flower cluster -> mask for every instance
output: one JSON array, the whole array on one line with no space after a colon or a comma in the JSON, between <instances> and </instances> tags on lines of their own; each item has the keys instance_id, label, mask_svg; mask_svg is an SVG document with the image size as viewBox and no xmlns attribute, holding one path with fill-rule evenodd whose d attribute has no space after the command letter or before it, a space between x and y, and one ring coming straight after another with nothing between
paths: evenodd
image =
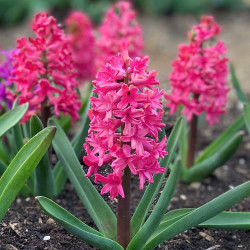
<instances>
[{"instance_id":1,"label":"flower cluster","mask_svg":"<svg viewBox=\"0 0 250 250\"><path fill-rule=\"evenodd\" d=\"M14 68L13 72L14 76L10 79L16 84L20 104L29 102L29 108L22 120L22 122L27 122L32 114L37 114L42 116L43 108L47 108L58 117L61 111L64 115L69 114L74 122L79 117L78 112L80 105L79 97L76 90L78 86L77 82L74 80L76 75L74 71L70 45L67 38L62 29L56 23L56 19L44 12L36 15L32 25L32 29L37 37L27 39L23 37L17 40L17 52L13 54L13 64ZM52 107L54 108L52 112Z\"/></svg>"},{"instance_id":2,"label":"flower cluster","mask_svg":"<svg viewBox=\"0 0 250 250\"><path fill-rule=\"evenodd\" d=\"M130 56L133 60L137 56L141 56L143 47L144 47L142 35L142 31L136 19L136 13L132 9L130 3L125 1L122 1L115 3L107 13L104 19L102 24L99 28L100 37L97 41L97 45L99 53L98 57L98 67L104 64L110 60L112 56L116 55L119 51L122 43L126 42L130 44L129 50Z\"/></svg>"},{"instance_id":3,"label":"flower cluster","mask_svg":"<svg viewBox=\"0 0 250 250\"><path fill-rule=\"evenodd\" d=\"M0 76L1 80L0 85L0 112L4 106L6 105L9 109L11 108L14 97L14 96L10 91L13 85L11 81L8 79L12 77L12 72L13 68L11 55L16 51L12 50L8 51L3 51L2 49L1 53L5 58L5 60L0 63ZM1 103L2 101L2 105Z\"/></svg>"},{"instance_id":4,"label":"flower cluster","mask_svg":"<svg viewBox=\"0 0 250 250\"><path fill-rule=\"evenodd\" d=\"M79 11L73 11L65 21L70 39L69 38L72 51L72 55L74 63L74 66L77 70L77 78L81 81L86 81L90 80L94 78L96 74L96 55L95 38L91 22L87 15Z\"/></svg>"},{"instance_id":5,"label":"flower cluster","mask_svg":"<svg viewBox=\"0 0 250 250\"><path fill-rule=\"evenodd\" d=\"M189 45L180 45L179 49L178 58L173 63L173 72L170 74L169 79L172 87L170 95L166 93L167 105L171 110L171 114L176 112L178 105L180 104L184 105L183 114L187 116L187 120L190 121L194 115L199 116L201 113L206 112L206 119L211 126L214 122L218 122L218 115L225 113L225 109L226 105L228 88L226 87L228 70L227 64L228 60L225 55L226 51L225 44L221 41L217 41L214 46L208 46L207 43L210 40L221 31L221 29L211 16L202 17L201 24L193 27L192 31L187 34L190 40Z\"/></svg>"},{"instance_id":6,"label":"flower cluster","mask_svg":"<svg viewBox=\"0 0 250 250\"><path fill-rule=\"evenodd\" d=\"M100 194L110 192L111 200L119 194L124 197L122 182L123 171L127 166L134 175L139 174L140 182L140 188L142 189L147 178L150 183L154 182L151 174L162 173L166 170L160 167L158 161L159 157L163 158L166 153L164 150L166 146L166 136L160 143L158 140L158 133L164 125L161 121L163 111L160 99L164 92L152 86L160 83L155 79L156 71L147 71L149 57L131 59L128 55L128 46L123 43L121 51L118 55L113 57L102 69L97 75L97 79L93 83L95 88L94 91L98 97L91 97L92 109L89 110L90 124L89 135L84 146L88 156L83 157L84 162L89 168L86 176L90 177L93 172L95 175L95 181L106 183ZM97 173L98 169L105 164L110 164L113 171L105 177Z\"/></svg>"}]
</instances>

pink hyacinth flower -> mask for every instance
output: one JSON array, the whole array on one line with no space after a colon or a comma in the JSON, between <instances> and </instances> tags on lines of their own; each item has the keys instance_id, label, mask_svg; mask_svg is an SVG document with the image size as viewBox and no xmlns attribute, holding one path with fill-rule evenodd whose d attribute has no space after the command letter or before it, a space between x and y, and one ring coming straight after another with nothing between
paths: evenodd
<instances>
[{"instance_id":1,"label":"pink hyacinth flower","mask_svg":"<svg viewBox=\"0 0 250 250\"><path fill-rule=\"evenodd\" d=\"M221 32L221 29L211 16L206 16L201 18L201 23L193 28L188 34L190 41L189 45L180 45L179 48L178 58L172 63L173 70L169 77L170 83L172 87L170 94L165 94L165 98L167 99L167 105L170 109L170 114L176 112L179 104L185 106L181 114L186 115L188 121L190 121L194 115L198 116L205 112L206 114L206 119L211 126L214 122L218 122L218 115L225 113L227 94L230 88L226 87L228 71L226 53L226 47L222 41L218 41L212 46L207 41L215 38L216 35Z\"/></svg>"},{"instance_id":2,"label":"pink hyacinth flower","mask_svg":"<svg viewBox=\"0 0 250 250\"><path fill-rule=\"evenodd\" d=\"M69 40L72 52L73 62L74 62L74 66L77 70L77 77L80 82L88 81L93 80L96 74L96 45L94 33L90 18L86 14L79 11L72 11L69 15L65 22L68 34L69 34Z\"/></svg>"},{"instance_id":3,"label":"pink hyacinth flower","mask_svg":"<svg viewBox=\"0 0 250 250\"><path fill-rule=\"evenodd\" d=\"M131 7L131 3L126 1L119 1L112 6L108 11L101 25L98 30L100 35L99 39L97 40L98 56L98 66L100 67L111 60L110 59L114 56L120 51L121 45L125 42L129 42L129 53L131 58L133 59L137 56L141 56L143 47L144 47L142 35L142 31L136 18L136 13Z\"/></svg>"},{"instance_id":4,"label":"pink hyacinth flower","mask_svg":"<svg viewBox=\"0 0 250 250\"><path fill-rule=\"evenodd\" d=\"M36 114L42 117L42 111L45 106L50 111L51 115L55 114L56 116L69 114L74 121L79 118L78 111L81 105L77 91L78 85L75 79L75 75L70 46L68 39L59 25L57 25L54 17L50 16L45 12L36 14L32 25L32 29L35 34L35 38L31 38L27 39L23 37L17 40L17 51L12 54L14 68L12 72L13 76L9 79L16 84L16 88L19 104L29 102L29 108L21 122L27 122L32 115Z\"/></svg>"},{"instance_id":5,"label":"pink hyacinth flower","mask_svg":"<svg viewBox=\"0 0 250 250\"><path fill-rule=\"evenodd\" d=\"M140 188L143 188L146 178L152 184L152 174L165 172L165 168L161 168L158 161L158 157L162 158L168 153L165 151L166 143L166 136L162 141L158 142L158 133L164 125L161 121L163 113L161 98L164 93L152 85L160 83L155 79L156 73L153 71L147 72L148 62L148 57L133 59L129 57L128 46L123 43L121 52L107 63L97 75L97 79L93 83L95 88L94 91L97 96L90 99L92 107L89 112L90 124L89 134L84 147L87 154L83 159L89 170L86 176L89 177L92 172L95 176L95 180L106 183L100 194L110 192L110 198L113 199L119 194L124 197L122 185L122 176L125 169L129 168L134 175L139 175L140 181ZM100 166L108 163L111 167L111 172L106 178L98 173Z\"/></svg>"}]
</instances>

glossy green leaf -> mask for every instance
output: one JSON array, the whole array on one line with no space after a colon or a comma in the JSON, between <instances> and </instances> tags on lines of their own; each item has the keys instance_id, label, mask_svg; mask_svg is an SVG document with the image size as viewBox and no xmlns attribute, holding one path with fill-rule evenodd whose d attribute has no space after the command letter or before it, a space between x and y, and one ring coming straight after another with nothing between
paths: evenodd
<instances>
[{"instance_id":1,"label":"glossy green leaf","mask_svg":"<svg viewBox=\"0 0 250 250\"><path fill-rule=\"evenodd\" d=\"M53 146L59 159L62 163L68 176L76 191L79 197L98 228L105 236L112 239L116 239L116 217L110 208L100 195L91 182L89 178L85 177L85 173L77 158L75 153L67 137L61 128L59 124L58 125L54 119L49 122L50 125L55 125L58 129L55 137L53 141Z\"/></svg>"},{"instance_id":2,"label":"glossy green leaf","mask_svg":"<svg viewBox=\"0 0 250 250\"><path fill-rule=\"evenodd\" d=\"M11 160L8 147L7 146L4 141L4 136L2 139L1 137L0 144L0 159L7 165L9 164Z\"/></svg>"},{"instance_id":3,"label":"glossy green leaf","mask_svg":"<svg viewBox=\"0 0 250 250\"><path fill-rule=\"evenodd\" d=\"M6 163L4 162L3 161L0 157L0 175L2 175L6 169L7 167Z\"/></svg>"},{"instance_id":4,"label":"glossy green leaf","mask_svg":"<svg viewBox=\"0 0 250 250\"><path fill-rule=\"evenodd\" d=\"M79 156L86 138L88 134L88 130L90 121L88 115L88 111L90 107L90 102L89 95L87 99L89 101L81 106L84 106L84 109L82 109L81 122L80 126L76 134L71 142L72 145L75 152L77 156ZM59 160L55 167L53 172L55 180L56 186L57 194L61 193L64 187L67 180L67 175L60 161Z\"/></svg>"},{"instance_id":5,"label":"glossy green leaf","mask_svg":"<svg viewBox=\"0 0 250 250\"><path fill-rule=\"evenodd\" d=\"M183 117L183 124L180 137L180 141L179 145L181 158L182 159L182 163L184 166L186 162L187 146L187 124L186 117Z\"/></svg>"},{"instance_id":6,"label":"glossy green leaf","mask_svg":"<svg viewBox=\"0 0 250 250\"><path fill-rule=\"evenodd\" d=\"M240 131L234 135L219 149L213 155L201 162L193 166L189 169L185 169L182 173L182 178L185 182L189 183L202 180L202 179L210 174L217 168L223 165L235 152L238 148L241 143L243 137L243 133L244 132Z\"/></svg>"},{"instance_id":7,"label":"glossy green leaf","mask_svg":"<svg viewBox=\"0 0 250 250\"><path fill-rule=\"evenodd\" d=\"M3 175L0 180L0 219L1 221L9 207L15 198L18 193L21 189L30 175L37 165L47 150L55 134L56 128L52 127L48 127L32 138L30 139L18 153L12 161Z\"/></svg>"},{"instance_id":8,"label":"glossy green leaf","mask_svg":"<svg viewBox=\"0 0 250 250\"><path fill-rule=\"evenodd\" d=\"M168 168L170 163L171 163L174 158L176 149L179 141L180 133L181 135L182 123L182 118L179 118L170 135L167 142L167 146L166 150L168 151L168 155L163 158L165 159L161 159L160 163L161 167L165 167L167 169L166 170L165 174L156 174L154 177L154 183L149 185L148 186L138 206L137 207L135 212L131 220L131 235L132 237L137 233L144 222L148 212L158 192L165 177Z\"/></svg>"},{"instance_id":9,"label":"glossy green leaf","mask_svg":"<svg viewBox=\"0 0 250 250\"><path fill-rule=\"evenodd\" d=\"M54 167L53 172L54 179L56 188L56 195L59 195L62 191L64 188L68 178L67 174L60 160L59 160Z\"/></svg>"},{"instance_id":10,"label":"glossy green leaf","mask_svg":"<svg viewBox=\"0 0 250 250\"><path fill-rule=\"evenodd\" d=\"M0 118L0 138L4 134L11 128L20 121L23 116L26 112L28 108L28 104L25 104L18 106L11 110L7 112L3 115Z\"/></svg>"},{"instance_id":11,"label":"glossy green leaf","mask_svg":"<svg viewBox=\"0 0 250 250\"><path fill-rule=\"evenodd\" d=\"M250 180L228 191L216 198L202 206L196 209L192 212L188 214L169 226L158 234L148 240L144 248L142 249L152 249L161 243L193 227L197 226L202 223L222 212L250 195Z\"/></svg>"},{"instance_id":12,"label":"glossy green leaf","mask_svg":"<svg viewBox=\"0 0 250 250\"><path fill-rule=\"evenodd\" d=\"M34 172L34 180L33 193L36 195L43 195L48 197L52 197L56 195L56 188L53 174L51 166L49 160L48 152L46 152L44 156L39 163ZM30 134L32 137L36 135L38 133L44 128L42 123L40 119L36 116L32 116L30 120Z\"/></svg>"},{"instance_id":13,"label":"glossy green leaf","mask_svg":"<svg viewBox=\"0 0 250 250\"><path fill-rule=\"evenodd\" d=\"M250 133L250 105L244 104L244 117L245 123L249 133Z\"/></svg>"},{"instance_id":14,"label":"glossy green leaf","mask_svg":"<svg viewBox=\"0 0 250 250\"><path fill-rule=\"evenodd\" d=\"M201 162L211 156L219 150L223 145L229 141L232 136L233 135L237 132L244 127L244 119L242 114L233 124L229 127L215 140L196 158L195 163L196 164L200 163Z\"/></svg>"},{"instance_id":15,"label":"glossy green leaf","mask_svg":"<svg viewBox=\"0 0 250 250\"><path fill-rule=\"evenodd\" d=\"M162 191L161 195L158 201L149 217L145 223L135 235L132 239L128 246L127 250L137 249L141 249L144 245L153 232L154 232L160 223L163 217L166 212L175 190L176 185L179 179L181 171L181 158L177 158L177 159L171 172Z\"/></svg>"},{"instance_id":16,"label":"glossy green leaf","mask_svg":"<svg viewBox=\"0 0 250 250\"><path fill-rule=\"evenodd\" d=\"M40 205L45 212L60 225L67 230L82 240L92 245L101 249L108 250L112 249L119 250L123 249L118 243L114 241L104 237L104 235L92 228L87 225L75 217L63 208L51 200L45 197L36 197Z\"/></svg>"},{"instance_id":17,"label":"glossy green leaf","mask_svg":"<svg viewBox=\"0 0 250 250\"><path fill-rule=\"evenodd\" d=\"M90 108L90 98L88 98L88 101L85 107L85 109L82 115L81 116L81 123L79 128L77 132L72 141L72 144L75 152L78 157L83 147L84 142L85 144L85 139L88 135L88 132L90 120L88 116L88 112Z\"/></svg>"},{"instance_id":18,"label":"glossy green leaf","mask_svg":"<svg viewBox=\"0 0 250 250\"><path fill-rule=\"evenodd\" d=\"M15 154L22 148L24 144L23 137L22 133L21 126L20 124L16 124L12 129L13 133L13 148L15 149L14 152Z\"/></svg>"},{"instance_id":19,"label":"glossy green leaf","mask_svg":"<svg viewBox=\"0 0 250 250\"><path fill-rule=\"evenodd\" d=\"M250 213L248 212L223 212L198 225L197 227L215 228L224 229L235 229L233 230L240 229L249 230L250 228ZM190 208L186 208L182 209L179 209L173 210L167 213L166 213L157 229L155 231L151 238L153 238L159 234L163 231L168 227L188 214L194 211L196 209Z\"/></svg>"},{"instance_id":20,"label":"glossy green leaf","mask_svg":"<svg viewBox=\"0 0 250 250\"><path fill-rule=\"evenodd\" d=\"M238 80L236 76L235 71L233 64L230 64L230 76L232 84L236 92L236 94L240 101L244 103L244 102L247 103L248 101L247 97L246 97L241 88Z\"/></svg>"}]
</instances>

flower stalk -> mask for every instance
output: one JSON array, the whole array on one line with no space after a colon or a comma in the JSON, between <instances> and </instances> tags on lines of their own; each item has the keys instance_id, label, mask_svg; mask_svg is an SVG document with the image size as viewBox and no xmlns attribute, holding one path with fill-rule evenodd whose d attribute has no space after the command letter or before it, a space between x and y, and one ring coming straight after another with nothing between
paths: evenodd
<instances>
[{"instance_id":1,"label":"flower stalk","mask_svg":"<svg viewBox=\"0 0 250 250\"><path fill-rule=\"evenodd\" d=\"M192 167L194 165L195 149L197 134L197 125L198 117L195 115L194 114L190 123L190 127L188 141L188 150L187 155L186 166L188 169Z\"/></svg>"},{"instance_id":2,"label":"flower stalk","mask_svg":"<svg viewBox=\"0 0 250 250\"><path fill-rule=\"evenodd\" d=\"M126 167L124 171L124 174L122 178L122 183L123 185L125 198L122 198L119 194L118 198L117 219L117 241L125 250L128 245L130 241L130 192L131 172L129 168L130 167Z\"/></svg>"}]
</instances>

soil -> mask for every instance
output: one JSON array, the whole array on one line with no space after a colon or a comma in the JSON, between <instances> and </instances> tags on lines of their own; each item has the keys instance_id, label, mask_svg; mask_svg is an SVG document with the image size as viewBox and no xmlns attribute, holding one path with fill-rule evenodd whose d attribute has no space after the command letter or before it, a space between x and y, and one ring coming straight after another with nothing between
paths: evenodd
<instances>
[{"instance_id":1,"label":"soil","mask_svg":"<svg viewBox=\"0 0 250 250\"><path fill-rule=\"evenodd\" d=\"M12 205L0 225L0 250L28 249L95 249L72 235L58 225L41 211L33 196L26 198L18 197ZM249 154L250 148L250 137L245 130L243 142L238 150L225 165L215 171L213 175L206 178L200 183L195 183L188 186L181 181L178 185L174 196L168 209L171 210L179 208L194 208L200 206L228 190L250 179L250 173L249 168L250 158ZM157 249L181 249L185 250L192 249L249 249L250 245L250 231L238 230L200 229L193 228L158 246ZM94 226L92 221L75 192L71 184L68 182L64 190L54 201L69 211L90 226ZM221 122L212 128L208 127L206 123L200 129L197 148L203 148L216 138L236 117L236 114L240 112L238 103L231 104L230 111L221 117ZM138 187L138 177L132 179L131 215L133 213L143 193ZM250 211L250 197L230 208L230 211ZM110 201L107 195L103 197L116 212L116 200ZM51 236L48 241L43 240L45 236ZM101 190L101 185L96 185L97 190Z\"/></svg>"},{"instance_id":2,"label":"soil","mask_svg":"<svg viewBox=\"0 0 250 250\"><path fill-rule=\"evenodd\" d=\"M41 211L34 197L23 198L19 196L14 202L0 224L0 250L29 249L95 249L72 235L63 229ZM206 178L200 183L196 183L188 186L180 180L176 192L168 209L171 210L179 208L198 207L230 189L250 179L250 137L246 132L243 141L238 150L225 165L218 169L213 175ZM159 79L163 88L169 89L167 77L171 70L171 61L176 57L178 44L186 42L186 34L192 25L198 22L193 16L147 17L141 16L140 21L143 27L146 47L146 53L150 55L150 67L156 69L159 73ZM202 229L193 228L160 245L157 249L181 249L185 250L198 249L250 249L250 231L236 230ZM249 12L244 13L215 13L216 18L224 29L220 38L225 41L228 46L229 56L236 66L236 71L245 91L249 91L248 83L250 58L248 53L250 36L245 30L249 30L250 19ZM200 130L197 148L203 148L211 142L235 120L241 111L241 105L235 101L234 91L231 91L231 98L228 106L229 112L220 118L220 123L211 128L206 123ZM64 191L53 200L90 226L94 225L76 194L71 184L68 181ZM29 33L26 28L15 27L8 30L0 30L0 43L3 47L14 46L16 37ZM131 214L134 211L143 193L138 187L138 180L133 177L132 182ZM230 208L231 211L250 211L250 197ZM116 208L116 200L110 201L108 197L103 196L115 212ZM48 241L43 240L45 236L51 236ZM100 190L101 186L99 184L96 189Z\"/></svg>"}]
</instances>

